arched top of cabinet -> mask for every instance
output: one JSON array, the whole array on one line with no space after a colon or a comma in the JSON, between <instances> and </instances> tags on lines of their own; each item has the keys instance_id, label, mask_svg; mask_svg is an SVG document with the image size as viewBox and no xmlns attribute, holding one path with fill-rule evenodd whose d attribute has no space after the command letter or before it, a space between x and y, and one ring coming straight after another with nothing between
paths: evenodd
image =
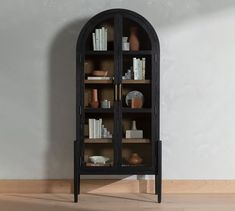
<instances>
[{"instance_id":1,"label":"arched top of cabinet","mask_svg":"<svg viewBox=\"0 0 235 211\"><path fill-rule=\"evenodd\" d=\"M87 51L92 50L92 33L96 31L94 30L103 26L109 27L110 26L114 28L108 31L108 41L112 35L115 37L117 33L122 33L121 36L130 36L130 27L137 27L140 41L140 50L152 50L159 53L159 40L157 35L153 27L144 17L137 13L133 11L125 9L110 9L97 14L90 19L83 27L79 35L77 43L77 52L83 52ZM121 29L116 26L118 24ZM114 49L107 49L112 50ZM107 48L113 48L109 47Z\"/></svg>"}]
</instances>

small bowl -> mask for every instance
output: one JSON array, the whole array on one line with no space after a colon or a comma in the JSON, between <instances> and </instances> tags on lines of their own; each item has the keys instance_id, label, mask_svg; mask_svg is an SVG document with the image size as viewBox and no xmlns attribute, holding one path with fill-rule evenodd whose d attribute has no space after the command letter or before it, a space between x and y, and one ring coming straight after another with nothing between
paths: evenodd
<instances>
[{"instance_id":1,"label":"small bowl","mask_svg":"<svg viewBox=\"0 0 235 211\"><path fill-rule=\"evenodd\" d=\"M106 77L108 73L108 71L100 70L94 70L93 72L93 76L95 76Z\"/></svg>"},{"instance_id":2,"label":"small bowl","mask_svg":"<svg viewBox=\"0 0 235 211\"><path fill-rule=\"evenodd\" d=\"M91 162L95 164L98 163L105 164L109 159L109 158L102 156L90 156L89 158Z\"/></svg>"}]
</instances>

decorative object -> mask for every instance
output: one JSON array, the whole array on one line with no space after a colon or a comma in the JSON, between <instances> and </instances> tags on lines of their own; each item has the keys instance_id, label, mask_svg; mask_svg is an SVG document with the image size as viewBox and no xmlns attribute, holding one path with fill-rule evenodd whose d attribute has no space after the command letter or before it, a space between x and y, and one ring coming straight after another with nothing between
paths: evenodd
<instances>
[{"instance_id":1,"label":"decorative object","mask_svg":"<svg viewBox=\"0 0 235 211\"><path fill-rule=\"evenodd\" d=\"M125 51L129 51L130 49L130 43L128 42L124 42L126 43L122 43L122 50Z\"/></svg>"},{"instance_id":2,"label":"decorative object","mask_svg":"<svg viewBox=\"0 0 235 211\"><path fill-rule=\"evenodd\" d=\"M143 160L139 155L138 153L132 153L128 160L128 163L132 165L138 165L142 163L143 161Z\"/></svg>"},{"instance_id":3,"label":"decorative object","mask_svg":"<svg viewBox=\"0 0 235 211\"><path fill-rule=\"evenodd\" d=\"M92 163L96 164L101 163L99 164L104 164L111 159L108 158L103 156L90 156L89 159Z\"/></svg>"},{"instance_id":4,"label":"decorative object","mask_svg":"<svg viewBox=\"0 0 235 211\"><path fill-rule=\"evenodd\" d=\"M134 57L133 60L133 68L134 76L134 80L145 80L145 69L146 63L146 59L144 56L142 59Z\"/></svg>"},{"instance_id":5,"label":"decorative object","mask_svg":"<svg viewBox=\"0 0 235 211\"><path fill-rule=\"evenodd\" d=\"M125 51L129 51L130 49L130 44L128 41L127 43L128 37L122 37L122 50Z\"/></svg>"},{"instance_id":6,"label":"decorative object","mask_svg":"<svg viewBox=\"0 0 235 211\"><path fill-rule=\"evenodd\" d=\"M134 90L136 91L132 91L127 94L125 100L127 106L131 107L132 103L132 99L134 98L138 98L142 103L141 105L140 103L141 107L142 107L144 101L144 97L142 93L138 91Z\"/></svg>"},{"instance_id":7,"label":"decorative object","mask_svg":"<svg viewBox=\"0 0 235 211\"><path fill-rule=\"evenodd\" d=\"M142 99L138 97L134 97L133 99L132 97L131 104L131 108L142 108L143 104L143 103Z\"/></svg>"},{"instance_id":8,"label":"decorative object","mask_svg":"<svg viewBox=\"0 0 235 211\"><path fill-rule=\"evenodd\" d=\"M108 34L107 28L103 27L101 28L97 28L96 27L95 32L92 33L92 37L93 49L95 51L102 51L107 50L107 32Z\"/></svg>"},{"instance_id":9,"label":"decorative object","mask_svg":"<svg viewBox=\"0 0 235 211\"><path fill-rule=\"evenodd\" d=\"M124 76L122 76L122 79L125 80L131 80L132 78L132 73L131 69L128 69Z\"/></svg>"},{"instance_id":10,"label":"decorative object","mask_svg":"<svg viewBox=\"0 0 235 211\"><path fill-rule=\"evenodd\" d=\"M107 100L103 100L102 102L101 100L101 108L111 108L111 101Z\"/></svg>"},{"instance_id":11,"label":"decorative object","mask_svg":"<svg viewBox=\"0 0 235 211\"><path fill-rule=\"evenodd\" d=\"M130 36L129 40L130 44L130 50L133 51L137 51L139 50L139 46L138 31L138 27L131 27L130 30Z\"/></svg>"},{"instance_id":12,"label":"decorative object","mask_svg":"<svg viewBox=\"0 0 235 211\"><path fill-rule=\"evenodd\" d=\"M93 89L92 92L92 99L90 103L90 106L93 108L98 108L99 107L98 94L98 90L97 89Z\"/></svg>"},{"instance_id":13,"label":"decorative object","mask_svg":"<svg viewBox=\"0 0 235 211\"><path fill-rule=\"evenodd\" d=\"M108 71L102 70L94 70L92 75L94 76L103 77L107 77Z\"/></svg>"},{"instance_id":14,"label":"decorative object","mask_svg":"<svg viewBox=\"0 0 235 211\"><path fill-rule=\"evenodd\" d=\"M143 130L137 130L136 125L136 121L134 120L133 119L132 124L131 130L126 130L126 136L127 140L129 138L135 138L142 139L143 137Z\"/></svg>"},{"instance_id":15,"label":"decorative object","mask_svg":"<svg viewBox=\"0 0 235 211\"><path fill-rule=\"evenodd\" d=\"M105 125L101 123L104 121L100 118L101 119L88 119L89 135L89 139L93 139L108 138L112 138L112 134L108 131L108 129L103 126Z\"/></svg>"}]
</instances>

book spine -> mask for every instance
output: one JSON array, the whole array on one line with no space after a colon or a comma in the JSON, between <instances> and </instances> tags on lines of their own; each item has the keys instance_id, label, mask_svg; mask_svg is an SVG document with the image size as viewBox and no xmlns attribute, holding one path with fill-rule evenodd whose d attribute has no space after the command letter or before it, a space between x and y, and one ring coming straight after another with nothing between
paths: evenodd
<instances>
[{"instance_id":1,"label":"book spine","mask_svg":"<svg viewBox=\"0 0 235 211\"><path fill-rule=\"evenodd\" d=\"M103 30L99 29L99 50L102 50L102 31Z\"/></svg>"},{"instance_id":2,"label":"book spine","mask_svg":"<svg viewBox=\"0 0 235 211\"><path fill-rule=\"evenodd\" d=\"M138 59L138 79L141 80L142 80L143 73L142 64L142 60L140 59Z\"/></svg>"},{"instance_id":3,"label":"book spine","mask_svg":"<svg viewBox=\"0 0 235 211\"><path fill-rule=\"evenodd\" d=\"M95 29L95 36L96 40L95 38L96 42L96 50L98 51L100 49L99 44L99 29Z\"/></svg>"},{"instance_id":4,"label":"book spine","mask_svg":"<svg viewBox=\"0 0 235 211\"><path fill-rule=\"evenodd\" d=\"M92 33L92 37L93 45L93 50L96 51L96 42L95 33Z\"/></svg>"},{"instance_id":5,"label":"book spine","mask_svg":"<svg viewBox=\"0 0 235 211\"><path fill-rule=\"evenodd\" d=\"M93 136L93 119L89 119L88 121L89 127L89 139L95 138Z\"/></svg>"},{"instance_id":6,"label":"book spine","mask_svg":"<svg viewBox=\"0 0 235 211\"><path fill-rule=\"evenodd\" d=\"M103 49L107 51L107 28L105 28L104 37L104 43L105 49Z\"/></svg>"},{"instance_id":7,"label":"book spine","mask_svg":"<svg viewBox=\"0 0 235 211\"><path fill-rule=\"evenodd\" d=\"M94 133L94 139L98 138L97 137L96 130L96 119L94 119L94 131L93 129Z\"/></svg>"},{"instance_id":8,"label":"book spine","mask_svg":"<svg viewBox=\"0 0 235 211\"><path fill-rule=\"evenodd\" d=\"M146 62L146 58L143 57L142 60L142 66L143 72L142 70L143 75L142 76L143 80L145 80L145 72Z\"/></svg>"},{"instance_id":9,"label":"book spine","mask_svg":"<svg viewBox=\"0 0 235 211\"><path fill-rule=\"evenodd\" d=\"M134 80L138 80L137 74L138 72L137 60L138 59L134 57L133 60L133 68L134 76Z\"/></svg>"},{"instance_id":10,"label":"book spine","mask_svg":"<svg viewBox=\"0 0 235 211\"><path fill-rule=\"evenodd\" d=\"M99 76L101 77L97 76L89 76L88 75L87 80L111 80L111 77L105 77Z\"/></svg>"},{"instance_id":11,"label":"book spine","mask_svg":"<svg viewBox=\"0 0 235 211\"><path fill-rule=\"evenodd\" d=\"M102 136L102 131L101 133L102 128L101 130L102 124L102 119L100 117L99 122L99 138L103 137Z\"/></svg>"},{"instance_id":12,"label":"book spine","mask_svg":"<svg viewBox=\"0 0 235 211\"><path fill-rule=\"evenodd\" d=\"M102 43L101 47L102 45L102 50L106 50L104 48L104 33L105 31L103 26L101 29L101 45Z\"/></svg>"}]
</instances>

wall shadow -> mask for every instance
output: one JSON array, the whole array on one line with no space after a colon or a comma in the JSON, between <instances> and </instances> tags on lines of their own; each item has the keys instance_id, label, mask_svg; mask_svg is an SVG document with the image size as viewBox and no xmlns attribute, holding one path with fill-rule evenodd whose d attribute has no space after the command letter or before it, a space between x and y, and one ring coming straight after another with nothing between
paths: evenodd
<instances>
[{"instance_id":1,"label":"wall shadow","mask_svg":"<svg viewBox=\"0 0 235 211\"><path fill-rule=\"evenodd\" d=\"M73 179L73 142L76 137L76 63L76 45L79 34L82 28L89 18L85 18L83 19L77 20L68 24L60 30L58 32L55 36L51 45L49 53L49 59L48 63L49 69L49 77L48 84L49 88L48 99L49 104L48 107L49 129L48 127L49 140L47 152L45 160L46 164L46 175L47 179ZM110 179L107 185L113 183ZM118 178L122 179L128 176L124 176ZM52 187L48 187L49 193ZM91 179L96 177L90 177ZM73 190L71 186L71 191Z\"/></svg>"},{"instance_id":2,"label":"wall shadow","mask_svg":"<svg viewBox=\"0 0 235 211\"><path fill-rule=\"evenodd\" d=\"M45 163L46 161L47 169L46 175L48 179L59 179L70 178L73 174L73 143L76 134L75 129L76 101L75 96L76 86L76 44L79 33L83 25L87 22L88 18L74 21L62 28L55 36L51 45L49 55L49 82L48 80L49 89L48 98L49 106L48 110L49 126L48 130L49 138L48 148Z\"/></svg>"}]
</instances>

